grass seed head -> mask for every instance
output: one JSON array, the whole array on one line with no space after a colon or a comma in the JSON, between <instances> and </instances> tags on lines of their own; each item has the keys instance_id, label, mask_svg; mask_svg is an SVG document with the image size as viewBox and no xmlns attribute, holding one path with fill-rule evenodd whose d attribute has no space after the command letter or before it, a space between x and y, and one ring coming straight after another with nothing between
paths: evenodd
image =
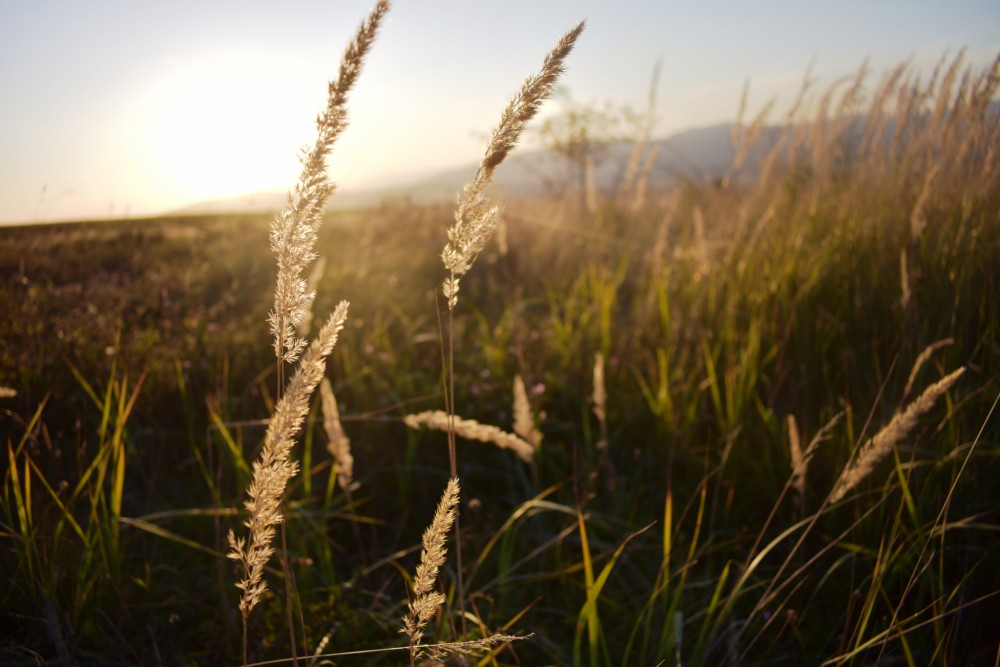
<instances>
[{"instance_id":1,"label":"grass seed head","mask_svg":"<svg viewBox=\"0 0 1000 667\"><path fill-rule=\"evenodd\" d=\"M555 48L546 56L541 70L537 75L527 78L503 111L500 122L493 132L489 144L473 181L467 184L456 208L455 222L448 231L448 241L442 253L442 261L450 274L443 284L443 292L451 310L456 306L460 277L468 271L496 230L499 223L501 211L499 207L491 204L487 192L494 172L516 145L526 125L537 113L541 105L551 94L560 76L565 70L564 62L585 26L582 22L561 37Z\"/></svg>"}]
</instances>

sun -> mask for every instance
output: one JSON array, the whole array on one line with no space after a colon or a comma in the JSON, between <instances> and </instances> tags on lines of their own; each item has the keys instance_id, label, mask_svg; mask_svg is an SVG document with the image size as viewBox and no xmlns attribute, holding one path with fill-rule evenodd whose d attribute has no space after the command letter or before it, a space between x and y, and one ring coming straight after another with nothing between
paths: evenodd
<instances>
[{"instance_id":1,"label":"sun","mask_svg":"<svg viewBox=\"0 0 1000 667\"><path fill-rule=\"evenodd\" d=\"M232 197L256 192L285 190L297 173L296 148L302 145L314 131L311 123L318 102L308 99L312 91L257 61L233 57L217 57L186 65L172 72L161 84L157 108L150 125L152 159L156 161L163 192L179 202Z\"/></svg>"}]
</instances>

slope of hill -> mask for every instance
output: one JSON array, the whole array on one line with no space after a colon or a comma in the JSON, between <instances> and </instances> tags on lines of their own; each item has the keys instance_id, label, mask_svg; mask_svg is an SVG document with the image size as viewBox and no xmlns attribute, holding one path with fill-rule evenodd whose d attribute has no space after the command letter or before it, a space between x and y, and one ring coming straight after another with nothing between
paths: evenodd
<instances>
[{"instance_id":1,"label":"slope of hill","mask_svg":"<svg viewBox=\"0 0 1000 667\"><path fill-rule=\"evenodd\" d=\"M664 187L684 178L704 179L723 175L732 161L731 124L722 124L688 131L652 142L660 147L650 178L650 187ZM331 200L330 207L336 209L367 208L390 200L404 200L419 204L438 203L453 200L463 187L475 175L476 164L471 163L440 172L427 178L380 188L362 189L341 188ZM528 196L560 192L572 187L577 178L573 165L553 153L541 149L516 153L497 173L494 180L497 189L506 196ZM276 210L284 204L286 193L264 192L233 198L200 202L173 212L187 214L198 214ZM614 192L619 185L633 147L632 142L616 142L606 147L596 166L594 183L601 192Z\"/></svg>"}]
</instances>

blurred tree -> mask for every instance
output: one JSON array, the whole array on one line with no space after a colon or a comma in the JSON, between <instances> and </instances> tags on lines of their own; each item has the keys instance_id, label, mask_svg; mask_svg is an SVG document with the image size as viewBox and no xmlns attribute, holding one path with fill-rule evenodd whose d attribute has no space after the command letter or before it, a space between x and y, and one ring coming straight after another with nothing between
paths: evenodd
<instances>
[{"instance_id":1,"label":"blurred tree","mask_svg":"<svg viewBox=\"0 0 1000 667\"><path fill-rule=\"evenodd\" d=\"M584 104L575 102L564 88L556 92L565 111L557 115L544 120L539 130L543 144L547 149L565 160L570 170L570 186L566 189L575 189L580 199L580 205L592 211L596 208L596 190L594 173L597 165L606 158L611 147L616 142L638 140L643 134L644 117L626 105L617 106L608 101L602 103Z\"/></svg>"}]
</instances>

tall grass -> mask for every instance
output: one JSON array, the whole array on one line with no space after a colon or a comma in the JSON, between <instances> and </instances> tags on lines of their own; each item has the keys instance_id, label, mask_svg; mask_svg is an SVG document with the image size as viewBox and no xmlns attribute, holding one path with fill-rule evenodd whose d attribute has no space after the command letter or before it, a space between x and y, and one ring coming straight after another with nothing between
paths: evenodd
<instances>
[{"instance_id":1,"label":"tall grass","mask_svg":"<svg viewBox=\"0 0 1000 667\"><path fill-rule=\"evenodd\" d=\"M3 571L11 583L0 595L7 661L211 663L297 658L295 628L320 642L325 659L302 643L303 660L372 663L424 656L477 664L977 664L995 660L1000 585L995 404L999 394L1000 129L995 103L1000 69L964 69L964 54L943 60L930 80L903 64L872 86L867 68L826 90L804 89L776 127L741 103L730 170L721 179L656 189L656 150L643 135L627 169L647 185L580 206L577 199L512 202L501 213L487 194L491 176L557 78L582 25L567 35L510 105L456 211L418 207L368 214L364 226L319 225L330 187L322 160L344 125L343 102L386 4L381 2L349 51L297 189L270 232L279 267L270 321L273 350L239 343L205 372L177 363L134 383L137 342L123 335L106 385L97 390L85 379L100 363L72 367L73 384L25 411L36 389L15 386L0 508ZM434 250L444 244L448 329L439 334L432 291L441 281ZM311 305L335 311L310 346L299 337L299 319ZM317 246L329 260L313 301L302 277ZM516 448L474 447L457 456L454 437L467 433ZM223 538L246 492L248 534ZM447 455L417 429L432 423L452 434ZM451 543L472 557L448 562L445 545L460 512L468 519ZM279 523L287 532L283 570L269 568ZM503 254L487 243L502 214L510 243ZM249 247L246 276L257 275L274 260ZM337 339L336 378L314 397ZM91 408L75 412L59 406L81 390ZM289 586L286 601L266 588L276 576ZM329 296L352 294L352 318ZM257 460L243 452L263 441Z\"/></svg>"}]
</instances>

